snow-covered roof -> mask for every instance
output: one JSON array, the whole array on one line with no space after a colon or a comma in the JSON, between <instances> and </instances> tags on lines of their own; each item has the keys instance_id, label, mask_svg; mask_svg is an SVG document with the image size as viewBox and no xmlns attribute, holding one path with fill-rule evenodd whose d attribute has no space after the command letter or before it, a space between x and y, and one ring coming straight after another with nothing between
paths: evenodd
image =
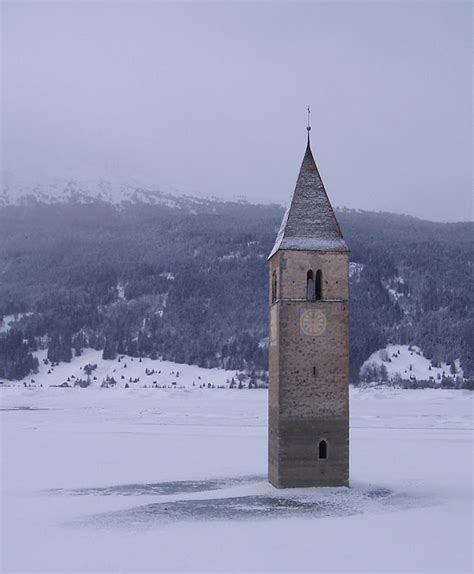
<instances>
[{"instance_id":1,"label":"snow-covered roof","mask_svg":"<svg viewBox=\"0 0 474 574\"><path fill-rule=\"evenodd\" d=\"M338 223L323 184L308 141L308 143L292 198L283 218L274 246L269 256L270 259L279 249L298 250L325 251L347 252L348 248L344 240Z\"/></svg>"}]
</instances>

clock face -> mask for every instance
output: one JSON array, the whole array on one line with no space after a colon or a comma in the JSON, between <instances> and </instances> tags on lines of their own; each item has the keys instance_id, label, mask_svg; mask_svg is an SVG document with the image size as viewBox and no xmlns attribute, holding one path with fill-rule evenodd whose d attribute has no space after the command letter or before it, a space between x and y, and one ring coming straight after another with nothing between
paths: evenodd
<instances>
[{"instance_id":1,"label":"clock face","mask_svg":"<svg viewBox=\"0 0 474 574\"><path fill-rule=\"evenodd\" d=\"M306 309L301 312L300 319L300 327L302 334L309 336L319 336L323 334L326 328L326 317L323 312L319 310L310 309Z\"/></svg>"}]
</instances>

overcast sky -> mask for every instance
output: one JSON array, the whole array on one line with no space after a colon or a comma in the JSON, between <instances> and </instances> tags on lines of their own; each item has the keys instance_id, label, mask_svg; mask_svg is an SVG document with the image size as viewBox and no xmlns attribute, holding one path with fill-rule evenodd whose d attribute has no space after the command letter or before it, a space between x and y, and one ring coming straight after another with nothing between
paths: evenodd
<instances>
[{"instance_id":1,"label":"overcast sky","mask_svg":"<svg viewBox=\"0 0 474 574\"><path fill-rule=\"evenodd\" d=\"M312 149L333 205L413 214L428 219L443 221L467 220L471 217L471 2L389 1L354 2L162 2L66 1L2 2L2 155L4 182L20 176L40 183L61 177L84 179L104 178L227 198L242 196L254 202L288 203L306 144L306 105L312 105Z\"/></svg>"}]
</instances>

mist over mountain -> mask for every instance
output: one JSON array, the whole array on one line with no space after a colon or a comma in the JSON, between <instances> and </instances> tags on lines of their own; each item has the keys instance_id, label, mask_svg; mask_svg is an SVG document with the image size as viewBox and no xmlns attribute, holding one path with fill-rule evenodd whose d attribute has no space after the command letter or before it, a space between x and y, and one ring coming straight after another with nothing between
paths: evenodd
<instances>
[{"instance_id":1,"label":"mist over mountain","mask_svg":"<svg viewBox=\"0 0 474 574\"><path fill-rule=\"evenodd\" d=\"M110 178L88 179L67 178L45 179L39 183L19 174L3 174L0 192L0 207L33 205L38 203L47 204L84 203L106 202L119 207L123 204L136 203L163 204L172 207L181 207L202 204L216 199L197 195L190 196L180 192L168 184L163 183L151 185L145 181L129 180L121 178Z\"/></svg>"},{"instance_id":2,"label":"mist over mountain","mask_svg":"<svg viewBox=\"0 0 474 574\"><path fill-rule=\"evenodd\" d=\"M0 315L14 321L11 327L0 329L0 377L21 378L36 368L31 353L38 348L47 348L50 361L67 361L87 347L103 350L104 358L114 358L117 353L155 357L202 366L263 371L267 368L267 259L283 215L282 206L219 201L127 186L120 189L106 182L89 185L71 182L70 186L46 189L38 188L13 196L7 187L0 198ZM350 350L351 380L357 383L361 364L375 351L390 343L418 345L434 364L459 360L465 376L474 376L471 289L473 224L432 223L407 216L340 209L337 215L351 252L350 280L351 326Z\"/></svg>"}]
</instances>

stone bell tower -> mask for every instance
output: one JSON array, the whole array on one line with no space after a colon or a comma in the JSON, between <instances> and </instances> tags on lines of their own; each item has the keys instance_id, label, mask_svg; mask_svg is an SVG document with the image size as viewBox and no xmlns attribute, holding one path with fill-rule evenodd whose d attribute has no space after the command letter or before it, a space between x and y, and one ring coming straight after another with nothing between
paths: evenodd
<instances>
[{"instance_id":1,"label":"stone bell tower","mask_svg":"<svg viewBox=\"0 0 474 574\"><path fill-rule=\"evenodd\" d=\"M311 150L308 124L308 142L294 192L269 258L270 299L269 378L269 481L276 487L340 486L349 484L349 410L348 387L349 334L348 295L348 264L349 252L323 184Z\"/></svg>"}]
</instances>

